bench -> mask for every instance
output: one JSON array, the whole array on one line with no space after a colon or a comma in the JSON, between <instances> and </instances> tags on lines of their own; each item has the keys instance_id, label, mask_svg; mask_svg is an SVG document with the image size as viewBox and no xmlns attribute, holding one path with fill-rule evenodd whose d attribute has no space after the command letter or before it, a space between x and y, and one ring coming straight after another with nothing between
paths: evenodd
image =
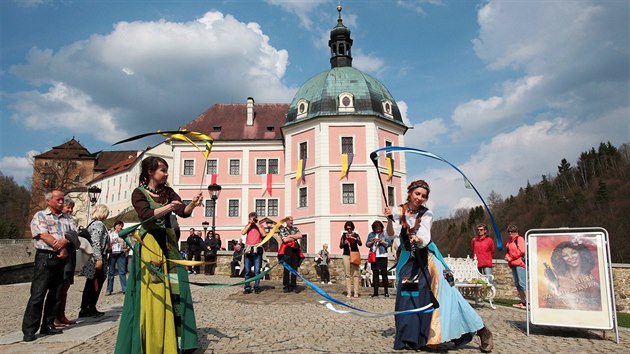
<instances>
[{"instance_id":1,"label":"bench","mask_svg":"<svg viewBox=\"0 0 630 354\"><path fill-rule=\"evenodd\" d=\"M492 309L496 309L492 302L496 294L496 290L493 284L494 276L481 274L477 268L477 260L475 256L474 260L467 256L467 258L451 258L450 255L444 259L452 271L455 282L455 287L461 292L464 297L474 298L476 306L481 302L481 298L487 299Z\"/></svg>"}]
</instances>

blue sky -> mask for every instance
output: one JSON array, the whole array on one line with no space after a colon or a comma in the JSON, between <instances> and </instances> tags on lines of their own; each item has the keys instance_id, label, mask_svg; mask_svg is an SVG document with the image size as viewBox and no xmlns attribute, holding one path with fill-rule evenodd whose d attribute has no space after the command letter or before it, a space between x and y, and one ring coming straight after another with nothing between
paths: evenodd
<instances>
[{"instance_id":1,"label":"blue sky","mask_svg":"<svg viewBox=\"0 0 630 354\"><path fill-rule=\"evenodd\" d=\"M429 150L458 165L485 197L493 190L506 198L529 181L537 183L543 174L555 174L562 157L574 165L579 153L608 140L616 146L630 141L629 103L630 81L630 2L621 1L469 1L409 0L405 1L343 0L343 23L352 30L354 66L381 80L394 96L412 128L407 134L407 146ZM177 129L216 103L244 103L249 95L260 103L288 103L303 82L329 68L328 34L336 22L336 0L290 1L275 0L259 1L139 1L6 0L0 2L0 171L25 185L32 172L28 157L47 150L74 136L91 151L99 150L122 138L147 131ZM460 176L443 164L410 154L407 159L409 178L424 177L432 186L430 205L443 217L461 207L469 207L480 203L472 191L464 188Z\"/></svg>"}]
</instances>

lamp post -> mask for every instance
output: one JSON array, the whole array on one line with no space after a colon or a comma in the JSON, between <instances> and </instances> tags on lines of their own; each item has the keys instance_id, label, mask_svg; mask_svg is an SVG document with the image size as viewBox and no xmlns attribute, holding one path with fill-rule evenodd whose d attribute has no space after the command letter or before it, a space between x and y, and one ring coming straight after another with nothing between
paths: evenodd
<instances>
[{"instance_id":1,"label":"lamp post","mask_svg":"<svg viewBox=\"0 0 630 354\"><path fill-rule=\"evenodd\" d=\"M89 201L87 206L87 210L86 223L89 223L90 217L91 219L90 210L90 206L94 206L96 204L102 190L97 186L93 185L88 188L87 189Z\"/></svg>"},{"instance_id":2,"label":"lamp post","mask_svg":"<svg viewBox=\"0 0 630 354\"><path fill-rule=\"evenodd\" d=\"M205 238L207 234L207 230L209 226L209 222L207 221L203 221L202 224L203 230L204 228L204 233L203 237L205 240Z\"/></svg>"},{"instance_id":3,"label":"lamp post","mask_svg":"<svg viewBox=\"0 0 630 354\"><path fill-rule=\"evenodd\" d=\"M212 228L211 226L212 237L215 237L215 225L216 205L216 201L218 198L222 188L221 186L215 183L212 184L207 187L210 193L210 194L212 205Z\"/></svg>"},{"instance_id":4,"label":"lamp post","mask_svg":"<svg viewBox=\"0 0 630 354\"><path fill-rule=\"evenodd\" d=\"M96 186L92 186L87 189L90 201L91 206L94 206L96 203L99 197L102 190L98 187Z\"/></svg>"}]
</instances>

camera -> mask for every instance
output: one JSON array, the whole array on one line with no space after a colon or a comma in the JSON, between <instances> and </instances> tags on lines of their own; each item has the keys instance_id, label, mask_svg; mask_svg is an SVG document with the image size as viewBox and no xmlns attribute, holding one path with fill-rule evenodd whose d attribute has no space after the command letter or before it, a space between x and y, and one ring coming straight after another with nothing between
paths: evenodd
<instances>
[{"instance_id":1,"label":"camera","mask_svg":"<svg viewBox=\"0 0 630 354\"><path fill-rule=\"evenodd\" d=\"M252 219L254 223L257 223L258 222L258 218L256 217L255 217Z\"/></svg>"}]
</instances>

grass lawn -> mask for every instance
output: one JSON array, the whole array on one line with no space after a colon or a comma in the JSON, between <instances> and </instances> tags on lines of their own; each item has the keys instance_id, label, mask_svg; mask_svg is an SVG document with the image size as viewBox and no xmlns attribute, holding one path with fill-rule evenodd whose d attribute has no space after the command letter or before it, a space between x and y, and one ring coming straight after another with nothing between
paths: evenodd
<instances>
[{"instance_id":1,"label":"grass lawn","mask_svg":"<svg viewBox=\"0 0 630 354\"><path fill-rule=\"evenodd\" d=\"M617 318L618 326L621 327L630 328L630 313L617 312ZM519 301L518 300L498 298L495 298L492 302L498 305L510 307L514 304L518 303Z\"/></svg>"}]
</instances>

